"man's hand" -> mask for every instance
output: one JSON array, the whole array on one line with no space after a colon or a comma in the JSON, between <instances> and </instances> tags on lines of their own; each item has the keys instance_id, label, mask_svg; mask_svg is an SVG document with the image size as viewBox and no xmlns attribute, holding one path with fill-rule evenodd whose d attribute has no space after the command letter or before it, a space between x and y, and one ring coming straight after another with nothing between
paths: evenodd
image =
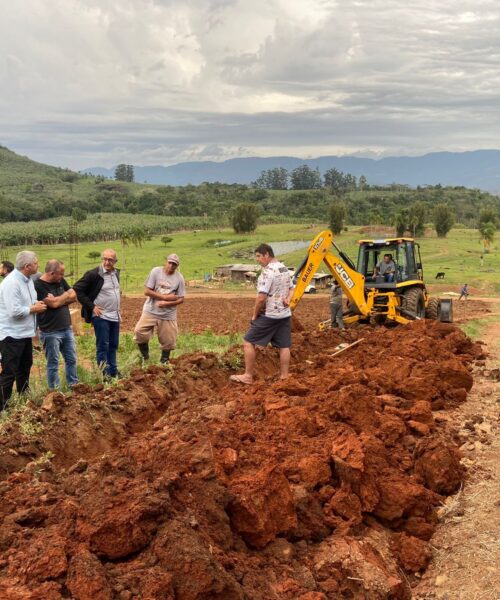
<instances>
[{"instance_id":1,"label":"man's hand","mask_svg":"<svg viewBox=\"0 0 500 600\"><path fill-rule=\"evenodd\" d=\"M37 302L30 306L30 313L41 313L46 311L47 310L47 306L44 302L40 301Z\"/></svg>"},{"instance_id":2,"label":"man's hand","mask_svg":"<svg viewBox=\"0 0 500 600\"><path fill-rule=\"evenodd\" d=\"M103 308L96 305L95 304L93 311L93 315L96 317L101 317L103 312Z\"/></svg>"}]
</instances>

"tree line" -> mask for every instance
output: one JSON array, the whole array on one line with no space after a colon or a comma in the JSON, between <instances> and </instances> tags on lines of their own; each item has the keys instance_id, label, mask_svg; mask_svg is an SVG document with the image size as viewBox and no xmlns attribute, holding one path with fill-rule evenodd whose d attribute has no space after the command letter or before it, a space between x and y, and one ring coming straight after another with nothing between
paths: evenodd
<instances>
[{"instance_id":1,"label":"tree line","mask_svg":"<svg viewBox=\"0 0 500 600\"><path fill-rule=\"evenodd\" d=\"M294 169L290 172L286 169L282 167L274 168L262 171L258 179L250 185L256 189L271 190L312 190L326 188L337 194L345 194L346 192L358 189L365 189L367 185L366 177L360 176L359 180L353 175L348 173L344 173L334 168L328 169L322 177L318 168L314 169L305 164Z\"/></svg>"},{"instance_id":2,"label":"tree line","mask_svg":"<svg viewBox=\"0 0 500 600\"><path fill-rule=\"evenodd\" d=\"M73 215L75 210L84 216L103 212L139 215L155 215L172 219L179 217L198 217L203 221L210 220L221 225L234 224L236 208L242 204L253 206L245 209L248 213L270 222L273 218L279 221L326 222L359 225L373 224L392 225L401 234L421 235L424 227L436 218L439 222L438 235L445 235L454 222L467 227L480 227L486 248L490 244L499 222L500 199L486 192L461 187L421 186L414 188L405 185L393 184L384 186L370 184L364 176L358 177L331 168L321 177L317 170L304 165L289 173L284 169L271 169L262 173L258 182L251 186L239 184L205 183L196 186L142 185L120 180L109 180L102 177L80 176L69 178L70 172L57 171L58 184L48 179L0 187L0 222L26 221L31 222L52 217ZM133 178L133 168L127 170L128 165L119 165L118 177ZM289 185L293 189L276 189ZM330 219L332 211L336 218Z\"/></svg>"}]
</instances>

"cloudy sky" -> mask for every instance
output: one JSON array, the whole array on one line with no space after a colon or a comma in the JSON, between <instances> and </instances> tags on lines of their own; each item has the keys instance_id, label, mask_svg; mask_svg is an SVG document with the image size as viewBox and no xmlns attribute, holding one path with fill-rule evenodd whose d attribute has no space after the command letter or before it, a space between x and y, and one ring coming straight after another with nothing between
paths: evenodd
<instances>
[{"instance_id":1,"label":"cloudy sky","mask_svg":"<svg viewBox=\"0 0 500 600\"><path fill-rule=\"evenodd\" d=\"M494 0L241 0L3 0L0 16L0 144L38 160L77 169L128 162L138 165L169 164L187 160L219 160L240 156L354 154L364 156L415 155L438 150L457 151L500 147L500 2Z\"/></svg>"}]
</instances>

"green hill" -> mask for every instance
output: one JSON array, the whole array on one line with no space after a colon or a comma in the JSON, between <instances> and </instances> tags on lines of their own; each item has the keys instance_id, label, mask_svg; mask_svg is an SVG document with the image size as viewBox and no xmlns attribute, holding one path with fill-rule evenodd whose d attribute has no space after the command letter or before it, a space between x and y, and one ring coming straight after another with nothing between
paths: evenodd
<instances>
[{"instance_id":1,"label":"green hill","mask_svg":"<svg viewBox=\"0 0 500 600\"><path fill-rule=\"evenodd\" d=\"M201 218L207 221L214 220L221 226L229 225L233 209L242 202L250 202L258 207L262 222L327 222L332 202L342 202L346 208L346 220L348 225L366 225L370 224L393 225L397 213L403 213L417 201L425 207L425 222L431 222L434 205L445 202L453 208L456 222L468 227L476 227L480 210L487 206L500 210L500 198L480 190L455 187L430 186L413 188L402 185L376 186L354 181L349 190L339 196L330 188L295 190L279 190L257 189L240 184L205 183L175 187L119 182L42 164L18 155L4 147L0 147L0 223L40 220L71 216L75 209L86 215L94 215L98 213L158 215L167 218ZM186 221L187 229L192 225Z\"/></svg>"},{"instance_id":2,"label":"green hill","mask_svg":"<svg viewBox=\"0 0 500 600\"><path fill-rule=\"evenodd\" d=\"M26 157L21 156L0 145L0 188L15 187L24 183L39 183L60 182L63 174L72 172L36 162Z\"/></svg>"},{"instance_id":3,"label":"green hill","mask_svg":"<svg viewBox=\"0 0 500 600\"><path fill-rule=\"evenodd\" d=\"M70 215L75 207L87 213L99 212L103 210L115 210L114 206L101 206L109 200L110 191L118 197L128 196L149 187L138 184L120 183L104 180L72 171L43 164L19 155L0 145L0 222L13 221L29 221ZM124 209L120 202L118 209Z\"/></svg>"}]
</instances>

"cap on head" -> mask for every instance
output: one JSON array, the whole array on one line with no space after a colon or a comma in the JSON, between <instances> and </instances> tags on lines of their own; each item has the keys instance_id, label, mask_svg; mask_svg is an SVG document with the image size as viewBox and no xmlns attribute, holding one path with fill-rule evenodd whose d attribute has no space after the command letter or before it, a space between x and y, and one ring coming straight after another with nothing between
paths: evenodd
<instances>
[{"instance_id":1,"label":"cap on head","mask_svg":"<svg viewBox=\"0 0 500 600\"><path fill-rule=\"evenodd\" d=\"M176 263L174 264L179 265L180 264L180 260L177 254L173 253L167 256L167 262Z\"/></svg>"}]
</instances>

